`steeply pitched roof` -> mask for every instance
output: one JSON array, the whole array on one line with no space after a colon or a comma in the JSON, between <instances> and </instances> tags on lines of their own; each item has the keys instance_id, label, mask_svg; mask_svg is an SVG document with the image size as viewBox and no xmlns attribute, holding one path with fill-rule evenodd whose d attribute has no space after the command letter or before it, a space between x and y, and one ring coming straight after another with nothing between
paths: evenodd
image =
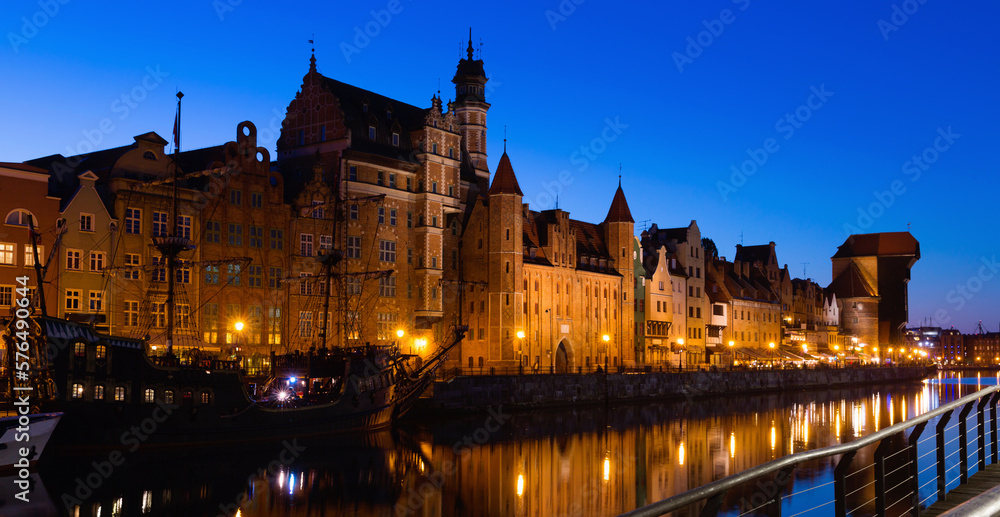
<instances>
[{"instance_id":1,"label":"steeply pitched roof","mask_svg":"<svg viewBox=\"0 0 1000 517\"><path fill-rule=\"evenodd\" d=\"M519 186L508 156L505 150L499 163L491 185L487 195L504 194L515 194L519 196L524 196Z\"/></svg>"},{"instance_id":2,"label":"steeply pitched roof","mask_svg":"<svg viewBox=\"0 0 1000 517\"><path fill-rule=\"evenodd\" d=\"M620 182L618 188L615 194L610 208L605 220L605 222L623 222L634 223L634 220L631 214L624 194Z\"/></svg>"},{"instance_id":3,"label":"steeply pitched roof","mask_svg":"<svg viewBox=\"0 0 1000 517\"><path fill-rule=\"evenodd\" d=\"M758 263L765 266L770 264L770 260L772 253L774 243L772 242L766 245L759 245L747 246L737 245L737 250L734 261L754 263Z\"/></svg>"},{"instance_id":4,"label":"steeply pitched roof","mask_svg":"<svg viewBox=\"0 0 1000 517\"><path fill-rule=\"evenodd\" d=\"M833 258L869 256L914 255L919 259L919 242L908 232L884 232L880 233L851 235L839 248Z\"/></svg>"},{"instance_id":5,"label":"steeply pitched roof","mask_svg":"<svg viewBox=\"0 0 1000 517\"><path fill-rule=\"evenodd\" d=\"M855 263L851 262L847 268L836 278L831 283L828 289L834 293L840 298L869 297L876 297L876 292L867 281L866 281Z\"/></svg>"}]
</instances>

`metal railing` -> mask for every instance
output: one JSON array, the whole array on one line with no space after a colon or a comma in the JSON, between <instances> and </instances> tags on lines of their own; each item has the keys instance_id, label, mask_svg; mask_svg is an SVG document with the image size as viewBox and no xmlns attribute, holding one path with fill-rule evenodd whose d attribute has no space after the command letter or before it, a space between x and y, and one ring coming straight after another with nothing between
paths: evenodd
<instances>
[{"instance_id":1,"label":"metal railing","mask_svg":"<svg viewBox=\"0 0 1000 517\"><path fill-rule=\"evenodd\" d=\"M742 488L755 481L760 489L740 510L740 515L763 515L780 516L783 502L797 494L782 494L793 477L795 466L807 461L841 456L835 467L833 481L798 491L814 506L795 515L822 510L824 515L832 514L844 517L875 502L874 515L885 516L892 509L894 515L919 515L922 506L935 496L942 501L949 490L967 482L970 475L970 459L974 455L973 467L979 470L986 466L988 457L993 464L998 462L997 403L1000 399L1000 386L993 386L948 403L928 412L851 442L793 454L766 463L624 514L620 517L648 517L659 516L695 505L701 505L700 516L715 516L722 509L729 491ZM852 461L860 449L877 443L872 463L848 474ZM874 481L848 492L848 478L874 467ZM849 498L874 484L874 499L862 502L858 508L848 508ZM924 429L931 420L939 416L934 435L920 440ZM935 453L936 462L918 471L918 460ZM934 440L935 449L918 457L917 446ZM936 473L933 479L920 486L919 476L929 471L933 466ZM931 495L921 500L919 491L936 482L936 488ZM958 426L958 437L946 442L945 434ZM975 425L970 429L967 420L972 410L977 410ZM823 498L823 488L832 485L832 498ZM959 413L958 422L948 427L950 418L957 409ZM957 478L947 475L959 467L958 485L950 486ZM969 452L970 430L975 438L975 451ZM960 461L951 467L947 466L957 453ZM988 406L991 416L987 423L985 412ZM901 442L906 444L900 450L892 450ZM855 486L860 480L851 480Z\"/></svg>"},{"instance_id":2,"label":"metal railing","mask_svg":"<svg viewBox=\"0 0 1000 517\"><path fill-rule=\"evenodd\" d=\"M1000 514L1000 487L995 487L969 500L942 514L941 517L990 517Z\"/></svg>"}]
</instances>

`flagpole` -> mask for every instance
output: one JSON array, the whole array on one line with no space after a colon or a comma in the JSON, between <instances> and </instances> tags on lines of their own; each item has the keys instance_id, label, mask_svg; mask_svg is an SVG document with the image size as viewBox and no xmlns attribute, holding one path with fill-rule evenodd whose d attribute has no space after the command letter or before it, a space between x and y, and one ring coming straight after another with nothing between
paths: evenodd
<instances>
[{"instance_id":1,"label":"flagpole","mask_svg":"<svg viewBox=\"0 0 1000 517\"><path fill-rule=\"evenodd\" d=\"M177 242L173 242L168 251L166 245L162 250L167 252L167 280L168 286L166 304L167 328L166 345L168 357L173 357L173 335L175 319L174 294L174 278L177 253L183 248L177 246ZM172 209L170 216L173 220L171 236L175 239L179 237L178 232L178 165L175 158L179 155L180 141L181 103L183 93L178 91L176 95L178 100L177 112L175 117L174 142L173 178Z\"/></svg>"}]
</instances>

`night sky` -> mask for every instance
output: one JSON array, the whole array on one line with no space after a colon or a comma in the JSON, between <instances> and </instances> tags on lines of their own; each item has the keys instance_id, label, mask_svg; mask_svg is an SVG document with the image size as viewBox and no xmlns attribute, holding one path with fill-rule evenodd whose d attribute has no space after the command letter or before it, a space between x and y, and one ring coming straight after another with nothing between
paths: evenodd
<instances>
[{"instance_id":1,"label":"night sky","mask_svg":"<svg viewBox=\"0 0 1000 517\"><path fill-rule=\"evenodd\" d=\"M798 278L804 273L825 287L830 281L830 259L850 232L911 231L921 244L922 258L913 268L910 289L910 325L928 322L971 332L978 321L994 332L1000 323L1000 269L996 209L1000 32L994 28L1000 5L989 1L947 2L942 0L802 2L733 1L632 3L597 0L514 2L300 2L288 7L238 0L183 2L176 6L135 1L116 11L73 0L47 0L2 6L0 161L21 161L57 153L68 154L130 144L133 136L153 130L170 141L177 89L184 92L182 151L233 141L237 123L248 119L258 126L261 143L273 151L281 118L307 70L313 36L320 73L425 108L440 86L445 101L455 96L450 80L466 45L470 25L488 75L490 170L496 169L507 125L507 147L526 200L535 210L560 206L575 218L599 223L604 218L618 180L619 169L638 232L652 221L663 227L686 226L693 218L730 260L737 244L777 243L778 258Z\"/></svg>"}]
</instances>

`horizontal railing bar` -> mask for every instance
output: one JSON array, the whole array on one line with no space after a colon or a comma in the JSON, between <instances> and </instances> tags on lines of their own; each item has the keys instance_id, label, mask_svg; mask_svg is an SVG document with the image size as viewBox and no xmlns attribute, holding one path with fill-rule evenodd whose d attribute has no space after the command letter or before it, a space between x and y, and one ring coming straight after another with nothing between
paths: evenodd
<instances>
[{"instance_id":1,"label":"horizontal railing bar","mask_svg":"<svg viewBox=\"0 0 1000 517\"><path fill-rule=\"evenodd\" d=\"M917 475L922 474L928 470L937 466L937 461L936 461L930 465L926 468L920 471ZM934 481L933 478L932 481Z\"/></svg>"},{"instance_id":2,"label":"horizontal railing bar","mask_svg":"<svg viewBox=\"0 0 1000 517\"><path fill-rule=\"evenodd\" d=\"M870 468L874 468L874 462L873 464L863 467L862 467L855 471L850 473L850 474L845 475L845 480L857 474L861 473Z\"/></svg>"},{"instance_id":3,"label":"horizontal railing bar","mask_svg":"<svg viewBox=\"0 0 1000 517\"><path fill-rule=\"evenodd\" d=\"M860 506L848 512L852 514L871 503L875 501L875 498L872 498L872 499L864 503Z\"/></svg>"},{"instance_id":4,"label":"horizontal railing bar","mask_svg":"<svg viewBox=\"0 0 1000 517\"><path fill-rule=\"evenodd\" d=\"M682 508L762 476L773 473L809 460L833 456L859 450L922 423L996 392L1000 390L1000 386L991 386L936 408L910 420L901 422L851 442L829 446L819 449L792 454L748 469L744 471L634 510L622 515L628 517L657 517L674 510Z\"/></svg>"},{"instance_id":5,"label":"horizontal railing bar","mask_svg":"<svg viewBox=\"0 0 1000 517\"><path fill-rule=\"evenodd\" d=\"M907 468L909 467L909 463L907 463L894 470L890 472L885 474L886 477L890 476L895 473L902 469Z\"/></svg>"},{"instance_id":6,"label":"horizontal railing bar","mask_svg":"<svg viewBox=\"0 0 1000 517\"><path fill-rule=\"evenodd\" d=\"M937 452L936 448L918 457L918 460L923 458L926 456L933 454Z\"/></svg>"},{"instance_id":7,"label":"horizontal railing bar","mask_svg":"<svg viewBox=\"0 0 1000 517\"><path fill-rule=\"evenodd\" d=\"M807 488L786 496L782 496L785 498L800 494L816 489L824 487L829 485L834 484L834 481L830 481L813 487Z\"/></svg>"},{"instance_id":8,"label":"horizontal railing bar","mask_svg":"<svg viewBox=\"0 0 1000 517\"><path fill-rule=\"evenodd\" d=\"M866 484L847 494L846 495L845 497L848 497L874 484L875 482L873 481Z\"/></svg>"},{"instance_id":9,"label":"horizontal railing bar","mask_svg":"<svg viewBox=\"0 0 1000 517\"><path fill-rule=\"evenodd\" d=\"M892 504L886 507L886 510L893 507L897 504L904 501L909 498L909 495L907 495Z\"/></svg>"},{"instance_id":10,"label":"horizontal railing bar","mask_svg":"<svg viewBox=\"0 0 1000 517\"><path fill-rule=\"evenodd\" d=\"M908 451L913 446L907 446L902 449L891 454L885 457L884 460L887 460L897 455Z\"/></svg>"},{"instance_id":11,"label":"horizontal railing bar","mask_svg":"<svg viewBox=\"0 0 1000 517\"><path fill-rule=\"evenodd\" d=\"M928 501L937 495L936 493L932 493L931 495L924 499L925 500L920 501L920 505L923 505Z\"/></svg>"},{"instance_id":12,"label":"horizontal railing bar","mask_svg":"<svg viewBox=\"0 0 1000 517\"><path fill-rule=\"evenodd\" d=\"M956 437L951 440L945 443L945 446L949 445L954 442L959 440L960 438L961 437Z\"/></svg>"},{"instance_id":13,"label":"horizontal railing bar","mask_svg":"<svg viewBox=\"0 0 1000 517\"><path fill-rule=\"evenodd\" d=\"M806 510L797 513L790 516L788 517L796 517L803 514L810 512L827 505L836 502L832 500L831 500L827 502Z\"/></svg>"},{"instance_id":14,"label":"horizontal railing bar","mask_svg":"<svg viewBox=\"0 0 1000 517\"><path fill-rule=\"evenodd\" d=\"M937 477L933 478L923 485L920 486L919 489L922 489L931 484L937 481Z\"/></svg>"},{"instance_id":15,"label":"horizontal railing bar","mask_svg":"<svg viewBox=\"0 0 1000 517\"><path fill-rule=\"evenodd\" d=\"M936 435L932 434L928 437L922 440L918 441L918 444L922 444L928 442L928 441L932 441L936 439Z\"/></svg>"},{"instance_id":16,"label":"horizontal railing bar","mask_svg":"<svg viewBox=\"0 0 1000 517\"><path fill-rule=\"evenodd\" d=\"M885 491L885 493L888 493L911 480L913 478L908 476L905 480L898 484Z\"/></svg>"},{"instance_id":17,"label":"horizontal railing bar","mask_svg":"<svg viewBox=\"0 0 1000 517\"><path fill-rule=\"evenodd\" d=\"M757 510L766 506L771 503L769 501L765 503L756 507L752 508L746 512L739 514L740 517L744 515L749 515L756 511Z\"/></svg>"}]
</instances>

